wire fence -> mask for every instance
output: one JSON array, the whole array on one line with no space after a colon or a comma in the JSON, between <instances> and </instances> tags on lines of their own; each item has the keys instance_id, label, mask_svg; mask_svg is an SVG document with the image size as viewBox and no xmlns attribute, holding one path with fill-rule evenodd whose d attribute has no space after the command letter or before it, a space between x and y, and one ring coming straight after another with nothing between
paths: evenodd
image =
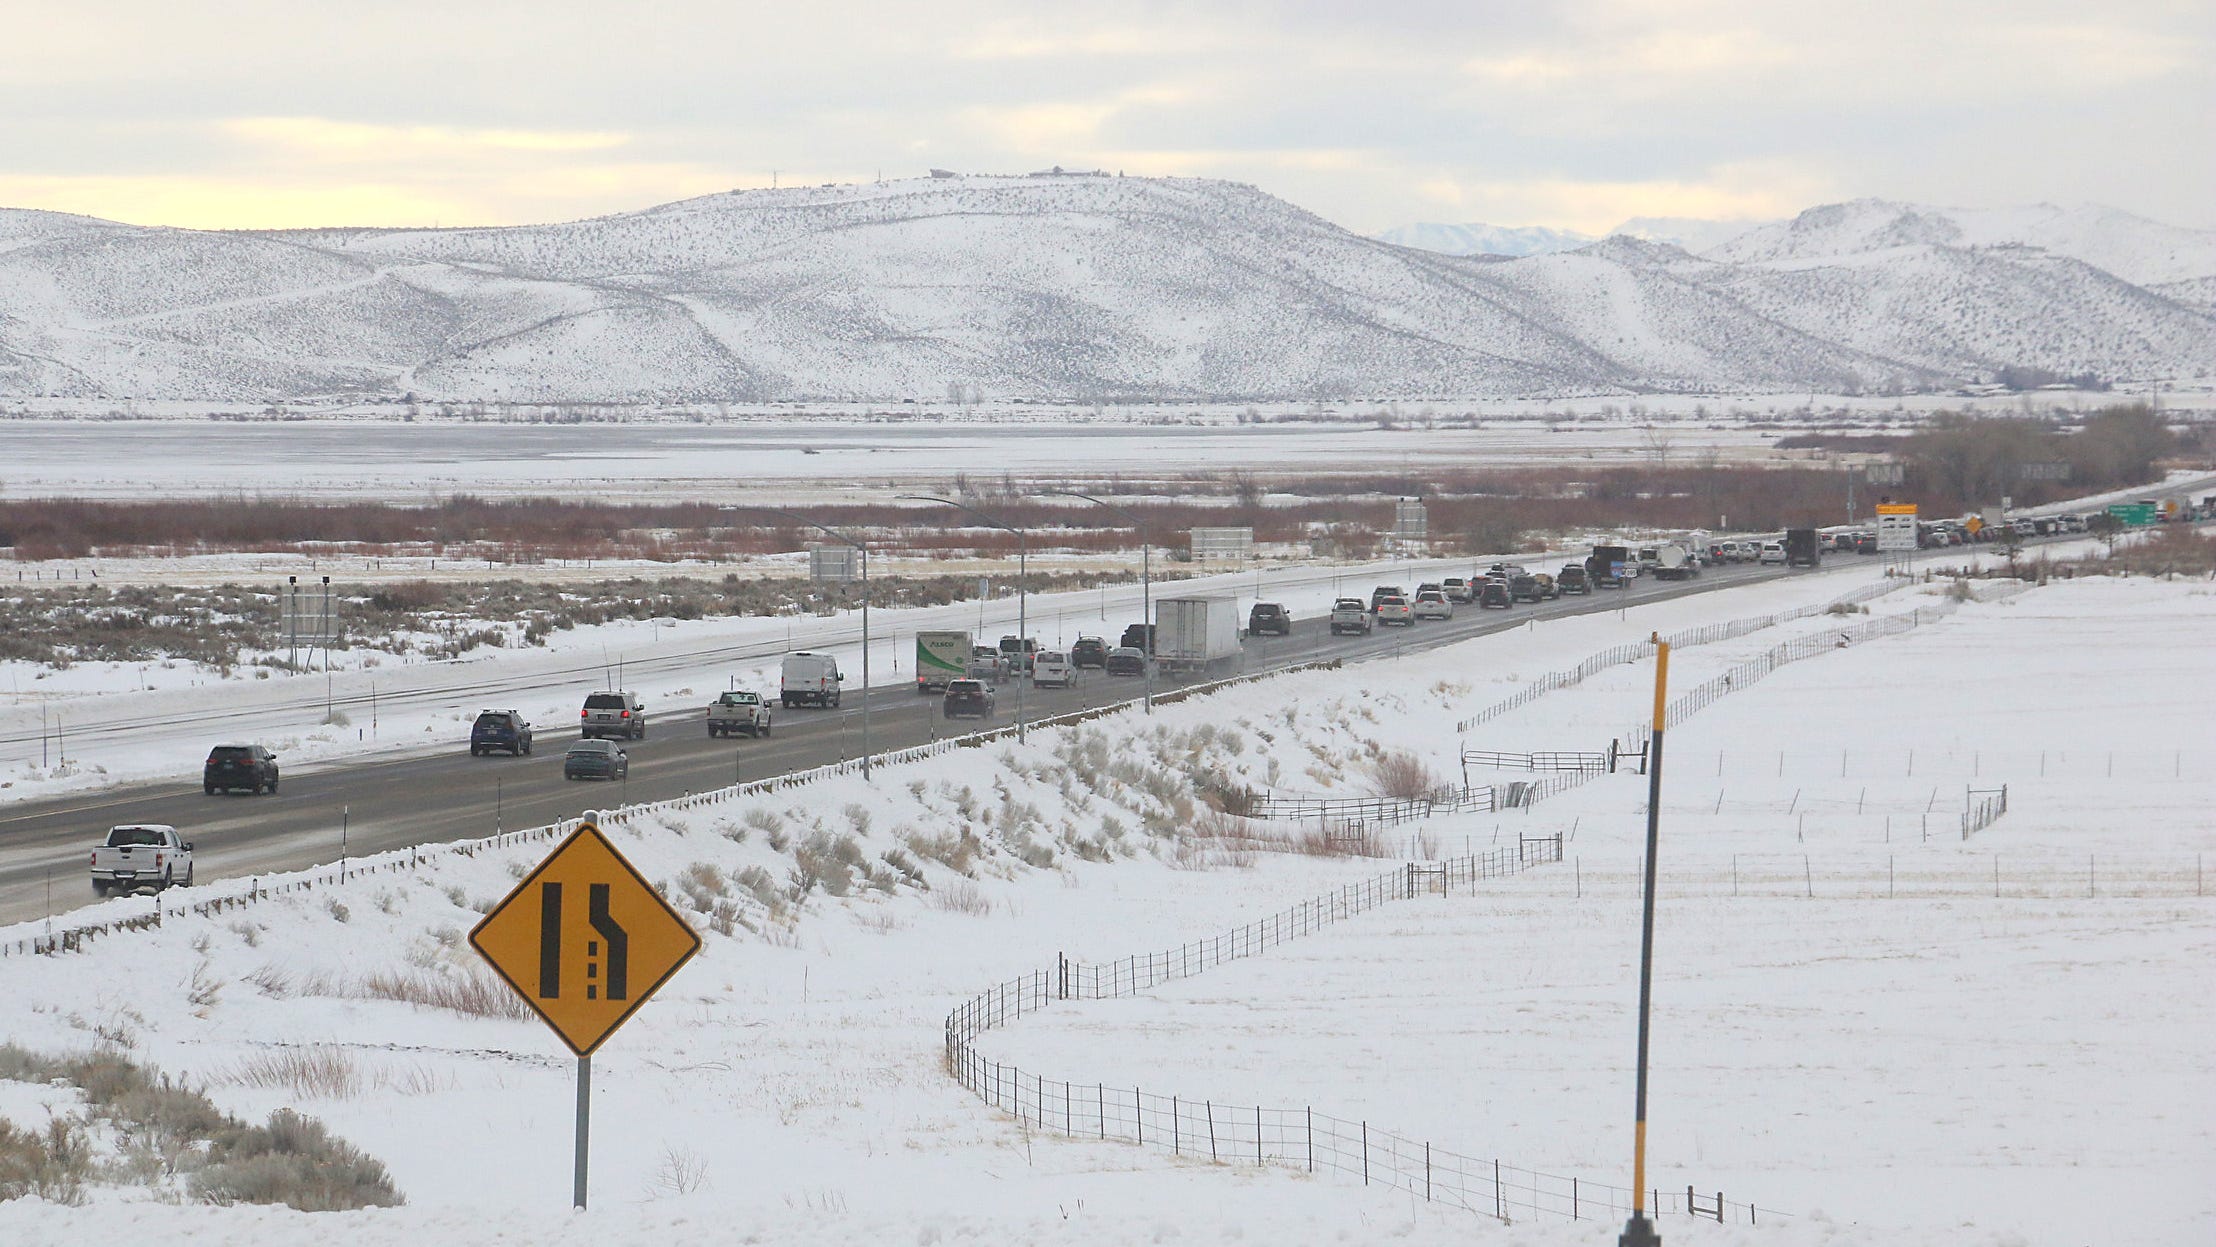
<instances>
[{"instance_id":1,"label":"wire fence","mask_svg":"<svg viewBox=\"0 0 2216 1247\"><path fill-rule=\"evenodd\" d=\"M1843 859L1835 854L1738 853L1709 867L1660 869L1657 885L1657 899L1716 899L1885 900L1889 899L2106 900L2207 898L2216 892L2205 854L2088 853L2082 856L2036 851L1938 856L1917 853ZM1588 863L1579 855L1567 873L1522 886L1551 896L1640 898L1644 865L1636 857Z\"/></svg>"},{"instance_id":2,"label":"wire fence","mask_svg":"<svg viewBox=\"0 0 2216 1247\"><path fill-rule=\"evenodd\" d=\"M1975 832L1989 826L2008 810L2008 788L2005 784L1996 789L1969 791L1969 806L1961 816L1961 838L1966 841Z\"/></svg>"},{"instance_id":3,"label":"wire fence","mask_svg":"<svg viewBox=\"0 0 2216 1247\"><path fill-rule=\"evenodd\" d=\"M976 1048L979 1035L1033 1013L1070 1002L1125 997L1255 955L1393 902L1448 892L1563 860L1560 835L1432 864L1409 863L1207 939L1103 963L1085 963L1058 954L1053 964L1000 984L961 1004L945 1019L945 1060L952 1077L987 1104L1016 1117L1027 1129L1157 1148L1225 1164L1284 1165L1406 1191L1433 1202L1508 1221L1527 1216L1611 1219L1628 1215L1635 1200L1629 1189L1539 1172L1492 1158L1475 1158L1310 1107L1237 1105L1161 1091L1049 1076L988 1058ZM1652 1190L1645 1201L1651 1214L1677 1213L1755 1223L1784 1214L1693 1192Z\"/></svg>"},{"instance_id":4,"label":"wire fence","mask_svg":"<svg viewBox=\"0 0 2216 1247\"><path fill-rule=\"evenodd\" d=\"M1664 725L1672 728L1724 697L1748 687L1787 665L1880 637L1904 634L1952 615L1965 600L1950 596L1903 614L1877 618L1845 626L1837 630L1783 642L1670 700L1665 708ZM2028 581L2003 582L1981 601L1995 601L2014 596L2033 586ZM1645 745L1651 736L1651 726L1640 726L1633 734L1634 743Z\"/></svg>"},{"instance_id":5,"label":"wire fence","mask_svg":"<svg viewBox=\"0 0 2216 1247\"><path fill-rule=\"evenodd\" d=\"M1824 603L1805 606L1778 613L1716 623L1677 632L1662 638L1675 649L1718 643L1740 637L1771 627L1869 601L1917 583L1906 578L1892 577L1869 584ZM1463 733L1523 706L1552 691L1573 687L1601 671L1650 657L1654 652L1654 645L1642 642L1617 646L1592 655L1573 668L1545 676L1506 699L1456 723L1457 733Z\"/></svg>"}]
</instances>

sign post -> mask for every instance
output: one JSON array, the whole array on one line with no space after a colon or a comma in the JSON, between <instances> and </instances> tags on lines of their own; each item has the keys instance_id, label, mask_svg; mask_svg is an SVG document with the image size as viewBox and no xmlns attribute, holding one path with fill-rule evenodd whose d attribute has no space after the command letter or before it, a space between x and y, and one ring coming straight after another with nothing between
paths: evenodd
<instances>
[{"instance_id":1,"label":"sign post","mask_svg":"<svg viewBox=\"0 0 2216 1247\"><path fill-rule=\"evenodd\" d=\"M573 1203L580 1210L587 1206L591 1055L701 947L698 935L604 836L590 815L471 930L469 941L499 975L547 1023L578 1058Z\"/></svg>"},{"instance_id":2,"label":"sign post","mask_svg":"<svg viewBox=\"0 0 2216 1247\"><path fill-rule=\"evenodd\" d=\"M1878 553L1886 558L1886 569L1889 574L1896 569L1905 571L1909 560L1919 546L1918 508L1916 504L1904 504L1885 502L1876 506L1876 541Z\"/></svg>"}]
</instances>

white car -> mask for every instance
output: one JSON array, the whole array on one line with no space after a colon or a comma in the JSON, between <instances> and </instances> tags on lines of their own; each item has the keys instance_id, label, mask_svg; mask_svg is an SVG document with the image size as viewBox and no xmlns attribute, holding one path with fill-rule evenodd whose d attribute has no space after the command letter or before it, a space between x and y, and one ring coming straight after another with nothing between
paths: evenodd
<instances>
[{"instance_id":1,"label":"white car","mask_svg":"<svg viewBox=\"0 0 2216 1247\"><path fill-rule=\"evenodd\" d=\"M1397 596L1387 596L1380 599L1375 608L1375 617L1378 625L1397 624L1404 626L1411 626L1416 618L1414 612L1406 598Z\"/></svg>"},{"instance_id":2,"label":"white car","mask_svg":"<svg viewBox=\"0 0 2216 1247\"><path fill-rule=\"evenodd\" d=\"M1057 651L1039 650L1033 654L1032 681L1035 687L1068 687L1073 683L1075 670L1064 653Z\"/></svg>"},{"instance_id":3,"label":"white car","mask_svg":"<svg viewBox=\"0 0 2216 1247\"><path fill-rule=\"evenodd\" d=\"M1760 546L1759 563L1763 565L1784 565L1787 561L1786 549L1782 543L1774 542L1765 542Z\"/></svg>"},{"instance_id":4,"label":"white car","mask_svg":"<svg viewBox=\"0 0 2216 1247\"><path fill-rule=\"evenodd\" d=\"M1413 618L1418 619L1451 619L1453 614L1453 606L1441 592L1419 592L1413 606Z\"/></svg>"}]
</instances>

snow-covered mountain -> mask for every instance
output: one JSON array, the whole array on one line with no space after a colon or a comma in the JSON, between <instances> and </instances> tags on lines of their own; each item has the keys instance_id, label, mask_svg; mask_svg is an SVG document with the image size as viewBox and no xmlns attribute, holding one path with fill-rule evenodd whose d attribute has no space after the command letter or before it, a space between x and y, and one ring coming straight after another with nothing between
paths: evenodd
<instances>
[{"instance_id":1,"label":"snow-covered mountain","mask_svg":"<svg viewBox=\"0 0 2216 1247\"><path fill-rule=\"evenodd\" d=\"M1482 224L1448 224L1421 222L1386 230L1376 236L1380 241L1455 256L1484 255L1514 258L1573 250L1598 240L1593 236L1575 231L1537 227L1507 227Z\"/></svg>"},{"instance_id":2,"label":"snow-covered mountain","mask_svg":"<svg viewBox=\"0 0 2216 1247\"><path fill-rule=\"evenodd\" d=\"M1751 232L1706 255L1627 236L1524 259L1450 257L1357 236L1246 185L1218 181L1075 176L954 178L723 194L565 224L474 229L215 232L139 227L53 213L0 210L0 395L277 401L346 396L463 400L640 402L943 398L956 387L994 397L1207 399L1544 395L1603 392L1764 391L1948 385L2012 364L2124 378L2216 373L2216 329L2188 230L2163 248L2106 234L2093 218L2028 216L2055 249L1999 243L1999 218L1974 224L1898 205L1843 204ZM2169 279L2155 292L2060 248L2064 244Z\"/></svg>"},{"instance_id":3,"label":"snow-covered mountain","mask_svg":"<svg viewBox=\"0 0 2216 1247\"><path fill-rule=\"evenodd\" d=\"M1477 223L1460 224L1418 223L1395 227L1374 236L1385 242L1453 255L1481 255L1517 257L1572 251L1599 240L1593 235L1538 226L1508 227ZM1645 216L1628 219L1600 237L1627 236L1641 241L1667 243L1697 254L1767 222Z\"/></svg>"},{"instance_id":4,"label":"snow-covered mountain","mask_svg":"<svg viewBox=\"0 0 2216 1247\"><path fill-rule=\"evenodd\" d=\"M2100 205L2061 207L2045 204L2003 209L1958 209L1866 199L1808 209L1792 220L1748 230L1703 253L1717 259L1738 262L1828 260L1916 245L1967 248L2034 248L2091 265L2131 283L2151 286L2216 276L2216 231L2177 228Z\"/></svg>"}]
</instances>

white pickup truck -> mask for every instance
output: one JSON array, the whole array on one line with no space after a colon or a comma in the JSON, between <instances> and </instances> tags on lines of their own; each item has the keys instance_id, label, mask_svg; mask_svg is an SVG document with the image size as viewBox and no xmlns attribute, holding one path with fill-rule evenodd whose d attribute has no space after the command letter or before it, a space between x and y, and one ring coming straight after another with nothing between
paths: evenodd
<instances>
[{"instance_id":1,"label":"white pickup truck","mask_svg":"<svg viewBox=\"0 0 2216 1247\"><path fill-rule=\"evenodd\" d=\"M733 690L722 693L706 710L707 731L710 737L726 737L742 731L751 738L758 738L770 735L772 730L772 710L758 694L749 690Z\"/></svg>"},{"instance_id":2,"label":"white pickup truck","mask_svg":"<svg viewBox=\"0 0 2216 1247\"><path fill-rule=\"evenodd\" d=\"M173 886L189 886L193 881L193 844L183 841L174 827L166 825L123 825L112 828L101 845L93 850L90 861L92 883L95 894L103 897L111 891L128 892L144 887L163 889Z\"/></svg>"},{"instance_id":3,"label":"white pickup truck","mask_svg":"<svg viewBox=\"0 0 2216 1247\"><path fill-rule=\"evenodd\" d=\"M1333 635L1345 633L1368 635L1373 630L1374 620L1366 604L1358 598L1340 598L1335 602L1330 615L1330 630Z\"/></svg>"}]
</instances>

